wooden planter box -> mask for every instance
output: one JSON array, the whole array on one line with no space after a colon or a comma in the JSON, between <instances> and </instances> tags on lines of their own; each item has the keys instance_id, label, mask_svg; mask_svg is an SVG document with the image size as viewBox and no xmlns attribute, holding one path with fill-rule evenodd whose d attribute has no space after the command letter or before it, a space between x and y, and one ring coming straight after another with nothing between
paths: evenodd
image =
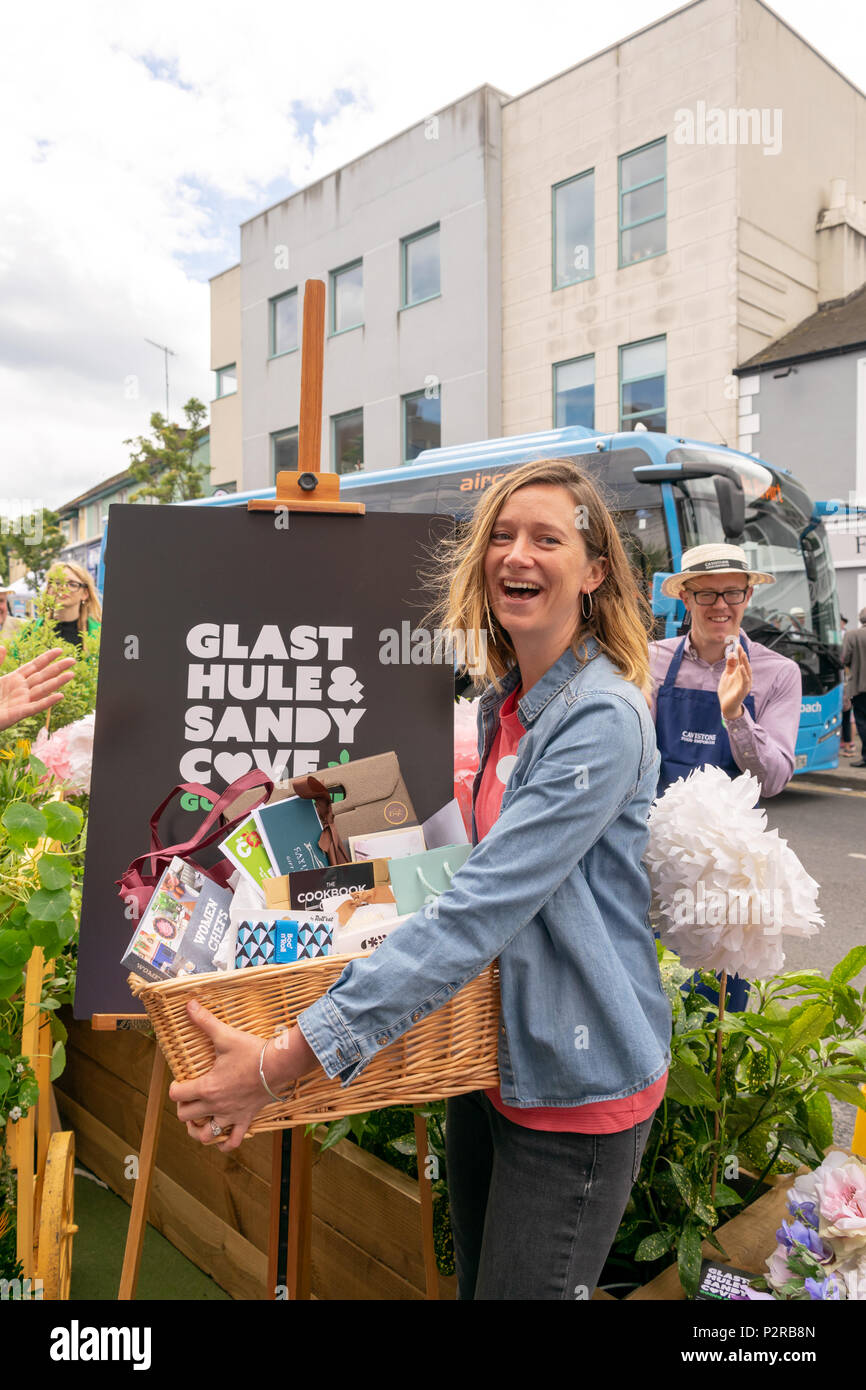
<instances>
[{"instance_id":1,"label":"wooden planter box","mask_svg":"<svg viewBox=\"0 0 866 1390\"><path fill-rule=\"evenodd\" d=\"M178 1120L174 1104L166 1101L149 1208L149 1222L235 1299L266 1299L272 1135L256 1135L231 1154L194 1144ZM382 1300L424 1299L425 1293L418 1187L408 1177L352 1144L344 1140L313 1160L312 1291L319 1299ZM64 1125L74 1130L79 1160L125 1200L131 1203L133 1159L138 1154L155 1042L138 1031L94 1032L89 1022L78 1022L63 1014L69 1032L66 1069L54 1087ZM440 1298L454 1299L457 1280L440 1277Z\"/></svg>"}]
</instances>

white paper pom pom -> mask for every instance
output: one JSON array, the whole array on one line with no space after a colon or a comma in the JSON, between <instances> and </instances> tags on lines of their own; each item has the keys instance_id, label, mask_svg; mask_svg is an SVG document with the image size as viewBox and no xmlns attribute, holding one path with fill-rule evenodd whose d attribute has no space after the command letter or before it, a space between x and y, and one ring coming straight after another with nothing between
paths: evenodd
<instances>
[{"instance_id":1,"label":"white paper pom pom","mask_svg":"<svg viewBox=\"0 0 866 1390\"><path fill-rule=\"evenodd\" d=\"M784 964L783 936L812 936L824 922L817 908L818 885L776 830L766 830L766 813L756 806L761 791L757 779L749 772L732 779L720 768L708 765L673 783L651 809L649 820L650 839L645 859L661 916L657 924L663 941L690 968L734 972L745 978L764 978L781 970Z\"/></svg>"}]
</instances>

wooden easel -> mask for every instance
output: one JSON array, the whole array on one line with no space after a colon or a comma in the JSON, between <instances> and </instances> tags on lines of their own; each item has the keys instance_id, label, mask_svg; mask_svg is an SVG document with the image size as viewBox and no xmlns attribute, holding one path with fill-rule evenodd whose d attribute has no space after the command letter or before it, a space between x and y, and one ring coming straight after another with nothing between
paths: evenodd
<instances>
[{"instance_id":1,"label":"wooden easel","mask_svg":"<svg viewBox=\"0 0 866 1390\"><path fill-rule=\"evenodd\" d=\"M320 471L324 356L325 283L318 280L307 280L304 293L300 405L297 470L277 473L275 498L248 501L249 511L365 514L365 504L340 501L340 476ZM302 1124L273 1133L269 1239L268 1284L271 1299L283 1285L290 1300L310 1300L311 1294L312 1175L313 1139ZM169 1075L164 1055L157 1045L151 1077L118 1299L131 1301L135 1297L156 1154ZM424 1177L427 1154L426 1121L418 1116L415 1123L427 1298L438 1299L438 1276L433 1252L431 1183ZM117 1024L111 1015L96 1015L92 1027L110 1028Z\"/></svg>"}]
</instances>

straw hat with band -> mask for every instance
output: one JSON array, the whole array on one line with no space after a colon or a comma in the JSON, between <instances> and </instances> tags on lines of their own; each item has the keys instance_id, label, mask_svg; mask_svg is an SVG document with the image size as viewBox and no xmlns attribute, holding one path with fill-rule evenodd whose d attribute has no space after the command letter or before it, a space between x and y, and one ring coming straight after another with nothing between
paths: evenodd
<instances>
[{"instance_id":1,"label":"straw hat with band","mask_svg":"<svg viewBox=\"0 0 866 1390\"><path fill-rule=\"evenodd\" d=\"M741 547L725 543L709 543L690 548L683 553L681 571L667 577L662 583L661 590L666 596L679 598L689 580L707 575L734 575L748 587L760 584L771 584L776 581L773 575L750 569L745 552Z\"/></svg>"}]
</instances>

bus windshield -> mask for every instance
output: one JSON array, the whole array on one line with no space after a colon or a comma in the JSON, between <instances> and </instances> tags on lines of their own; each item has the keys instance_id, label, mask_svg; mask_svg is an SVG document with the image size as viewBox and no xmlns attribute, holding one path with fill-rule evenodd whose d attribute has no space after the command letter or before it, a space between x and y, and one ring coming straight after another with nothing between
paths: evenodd
<instances>
[{"instance_id":1,"label":"bus windshield","mask_svg":"<svg viewBox=\"0 0 866 1390\"><path fill-rule=\"evenodd\" d=\"M713 451L681 448L668 453L669 463L722 462L739 472L745 492L745 528L741 543L754 569L774 575L774 585L756 585L742 626L764 645L771 646L797 661L803 673L804 693L820 693L838 683L839 675L834 650L842 641L833 566L823 526L811 522L812 506L807 494L793 478L774 473L756 462ZM683 548L722 540L715 486L711 478L685 482L675 488Z\"/></svg>"}]
</instances>

